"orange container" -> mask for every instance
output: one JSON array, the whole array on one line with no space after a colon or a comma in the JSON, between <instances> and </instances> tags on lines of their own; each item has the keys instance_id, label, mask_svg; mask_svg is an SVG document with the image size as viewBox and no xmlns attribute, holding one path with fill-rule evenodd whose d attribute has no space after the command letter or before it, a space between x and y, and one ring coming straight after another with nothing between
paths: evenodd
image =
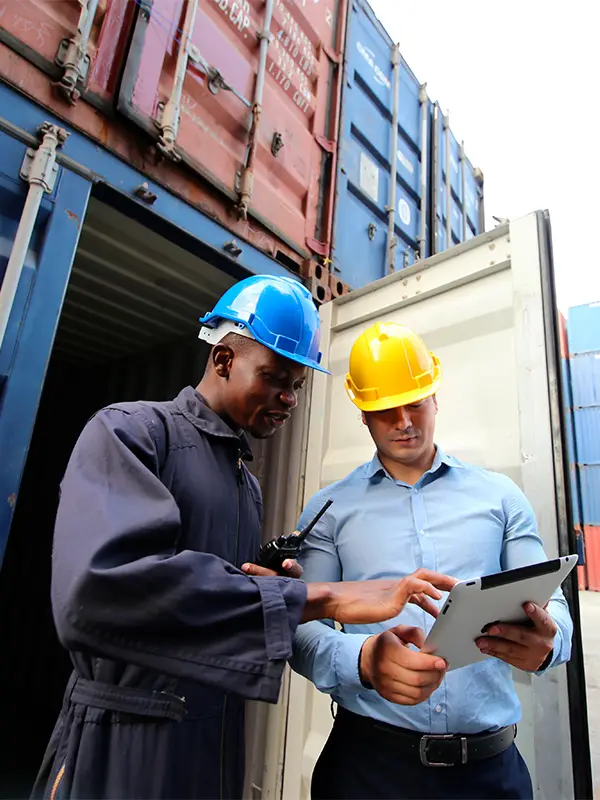
<instances>
[{"instance_id":1,"label":"orange container","mask_svg":"<svg viewBox=\"0 0 600 800\"><path fill-rule=\"evenodd\" d=\"M559 310L558 314L560 347L560 352L561 358L568 358L569 353L568 344L567 327L565 318Z\"/></svg>"},{"instance_id":2,"label":"orange container","mask_svg":"<svg viewBox=\"0 0 600 800\"><path fill-rule=\"evenodd\" d=\"M600 526L584 526L585 561L586 560L585 568L587 576L587 588L592 591L600 591Z\"/></svg>"}]
</instances>

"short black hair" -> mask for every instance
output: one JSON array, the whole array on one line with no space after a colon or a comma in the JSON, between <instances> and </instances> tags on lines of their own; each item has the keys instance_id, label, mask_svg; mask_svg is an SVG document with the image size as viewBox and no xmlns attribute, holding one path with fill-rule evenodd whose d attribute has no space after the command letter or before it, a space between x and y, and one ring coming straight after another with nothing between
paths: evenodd
<instances>
[{"instance_id":1,"label":"short black hair","mask_svg":"<svg viewBox=\"0 0 600 800\"><path fill-rule=\"evenodd\" d=\"M249 350L258 343L255 340L245 336L238 334L234 332L230 332L225 335L219 343L228 347L237 355L241 355ZM212 363L211 357L213 348L212 347L207 360L205 371L205 375L209 370Z\"/></svg>"}]
</instances>

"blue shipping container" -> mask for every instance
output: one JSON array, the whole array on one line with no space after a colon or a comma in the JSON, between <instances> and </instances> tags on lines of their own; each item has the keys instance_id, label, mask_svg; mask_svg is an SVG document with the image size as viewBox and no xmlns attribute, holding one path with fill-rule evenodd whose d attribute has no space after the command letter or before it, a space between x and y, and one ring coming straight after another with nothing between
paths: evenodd
<instances>
[{"instance_id":1,"label":"blue shipping container","mask_svg":"<svg viewBox=\"0 0 600 800\"><path fill-rule=\"evenodd\" d=\"M600 351L600 301L570 308L568 314L568 341L570 354L577 354Z\"/></svg>"},{"instance_id":2,"label":"blue shipping container","mask_svg":"<svg viewBox=\"0 0 600 800\"><path fill-rule=\"evenodd\" d=\"M579 473L581 485L583 519L584 525L600 525L600 465L587 465L579 467Z\"/></svg>"},{"instance_id":3,"label":"blue shipping container","mask_svg":"<svg viewBox=\"0 0 600 800\"><path fill-rule=\"evenodd\" d=\"M575 457L578 464L600 464L600 405L591 407L575 409L573 413L575 433L576 451ZM586 519L585 522L591 524L596 524Z\"/></svg>"},{"instance_id":4,"label":"blue shipping container","mask_svg":"<svg viewBox=\"0 0 600 800\"><path fill-rule=\"evenodd\" d=\"M570 363L572 403L574 408L600 405L600 352L589 352L571 356Z\"/></svg>"},{"instance_id":5,"label":"blue shipping container","mask_svg":"<svg viewBox=\"0 0 600 800\"><path fill-rule=\"evenodd\" d=\"M579 489L577 481L577 466L570 464L570 483L572 503L573 522L577 526L583 524L579 494Z\"/></svg>"},{"instance_id":6,"label":"blue shipping container","mask_svg":"<svg viewBox=\"0 0 600 800\"><path fill-rule=\"evenodd\" d=\"M477 176L449 129L440 137L434 136L433 127L435 107L368 4L362 0L354 0L348 17L337 184L337 194L332 255L333 267L351 287L358 288L446 247L445 227L447 198L451 198L453 223L451 239L456 244L483 231L482 192ZM448 141L452 150L450 164L451 186L446 187L445 153ZM390 258L390 215L393 219L394 251ZM439 215L433 212L432 195L439 199ZM440 231L437 244L433 242L433 223ZM434 151L440 168L433 169ZM397 134L394 138L394 116L397 120Z\"/></svg>"},{"instance_id":7,"label":"blue shipping container","mask_svg":"<svg viewBox=\"0 0 600 800\"><path fill-rule=\"evenodd\" d=\"M471 238L484 231L483 216L483 190L481 172L474 169L464 153L464 146L458 142L450 129L448 116L442 113L440 106L436 103L433 110L433 141L432 145L433 205L435 212L432 235L433 239L433 252L440 252L454 245Z\"/></svg>"}]
</instances>

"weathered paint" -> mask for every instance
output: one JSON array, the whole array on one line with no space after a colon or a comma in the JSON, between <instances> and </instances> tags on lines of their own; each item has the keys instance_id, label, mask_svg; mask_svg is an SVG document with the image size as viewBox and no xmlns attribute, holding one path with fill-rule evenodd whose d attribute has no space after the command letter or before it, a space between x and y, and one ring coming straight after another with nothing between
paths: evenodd
<instances>
[{"instance_id":1,"label":"weathered paint","mask_svg":"<svg viewBox=\"0 0 600 800\"><path fill-rule=\"evenodd\" d=\"M69 124L155 182L230 231L232 241L247 242L297 273L307 273L307 258L315 251L310 236L327 242L321 252L327 255L332 213L333 194L327 180L320 182L314 154L324 152L317 142L319 127L334 139L337 134L337 95L333 51L321 39L327 31L343 30L343 19L336 26L333 9L339 0L294 7L290 13L282 0L277 0L272 31L299 27L312 32L311 46L318 54L320 63L332 69L333 81L314 77L320 93L310 109L301 110L289 95L287 112L283 114L285 91L268 76L256 169L255 189L250 216L245 220L234 215L235 185L216 186L185 165L159 158L150 135L134 128L117 110L115 92L120 82L137 6L135 0L101 0L90 40L91 64L87 91L77 103L71 106L56 91L54 84L62 72L53 60L61 40L75 33L79 11L78 3L23 0L0 0L0 77ZM276 124L284 135L284 148L276 159L264 145L265 132ZM214 151L195 151L200 163L209 167L220 159ZM241 33L232 20L212 1L225 29ZM240 102L238 125L242 125L248 110ZM189 106L183 116L185 132L189 120L194 127ZM281 186L290 183L287 205ZM334 171L335 155L327 153L328 163ZM237 65L242 63L243 51L238 47ZM332 100L328 106L325 100L330 86ZM252 50L255 66L258 41ZM276 45L271 43L271 56L276 55ZM240 129L240 146L244 140L244 131ZM195 116L206 117L205 108ZM322 195L318 192L320 184L326 187ZM300 149L295 146L298 139L303 143ZM265 172L277 166L270 176Z\"/></svg>"},{"instance_id":2,"label":"weathered paint","mask_svg":"<svg viewBox=\"0 0 600 800\"><path fill-rule=\"evenodd\" d=\"M325 0L316 3L303 0L275 0L270 32L272 37L267 56L265 86L259 124L250 214L279 235L299 253L328 255L333 199L332 184L335 166L335 140L337 136L339 63L341 55L345 0ZM220 87L215 94L202 64L189 59L181 96L181 111L175 147L177 156L230 198L233 212L249 143L250 111L240 97L252 104L257 76L259 45L265 11L264 0L200 0L190 40L205 63L218 70L225 82L238 94ZM179 41L187 4L185 0L154 0L149 11L140 9L121 92L120 109L157 138L160 133L161 109L171 96Z\"/></svg>"}]
</instances>

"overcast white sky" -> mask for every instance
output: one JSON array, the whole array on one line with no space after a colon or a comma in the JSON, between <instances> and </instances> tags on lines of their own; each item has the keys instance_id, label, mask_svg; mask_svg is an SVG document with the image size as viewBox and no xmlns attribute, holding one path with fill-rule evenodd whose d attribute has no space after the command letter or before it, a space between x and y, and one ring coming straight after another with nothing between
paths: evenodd
<instances>
[{"instance_id":1,"label":"overcast white sky","mask_svg":"<svg viewBox=\"0 0 600 800\"><path fill-rule=\"evenodd\" d=\"M600 13L595 0L572 0L566 3L536 0L453 0L371 0L371 5L393 39L400 43L403 56L421 82L427 82L429 96L450 112L450 125L458 140L464 139L467 157L484 171L486 227L493 227L492 215L514 218L539 209L548 209L551 215L559 305L564 312L572 305L600 300L600 263L596 236L600 236L600 211L596 205L596 193L600 191L600 96Z\"/></svg>"}]
</instances>

